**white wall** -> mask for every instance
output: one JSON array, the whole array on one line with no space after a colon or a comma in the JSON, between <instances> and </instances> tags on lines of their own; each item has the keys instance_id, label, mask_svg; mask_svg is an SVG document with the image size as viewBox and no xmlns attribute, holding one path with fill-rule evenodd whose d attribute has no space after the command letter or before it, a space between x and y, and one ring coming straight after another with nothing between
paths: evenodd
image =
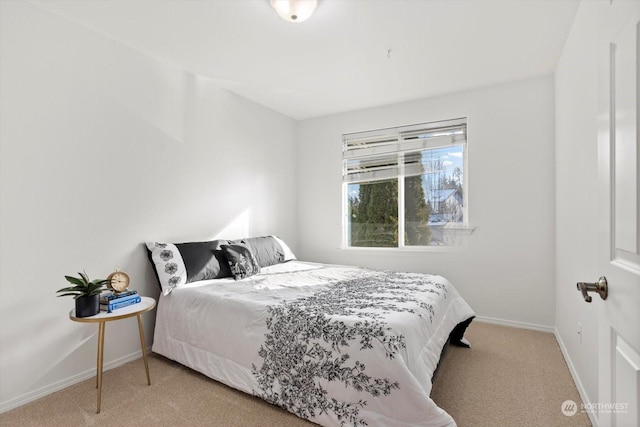
<instances>
[{"instance_id":1,"label":"white wall","mask_svg":"<svg viewBox=\"0 0 640 427\"><path fill-rule=\"evenodd\" d=\"M25 2L0 2L0 398L2 411L86 377L95 369L96 327L69 322L67 315L73 300L53 296L65 284L63 276L85 268L91 276L106 276L116 265L129 272L139 292L157 297L158 291L141 243L149 239L180 241L277 233L288 241L301 259L443 274L451 280L480 316L556 329L583 391L594 400L597 395L597 334L595 306L582 303L574 282L596 277L596 236L585 231L586 224L594 223L596 150L596 72L591 50L595 39L596 13L591 2L582 3L554 79L545 77L422 100L296 122L217 87L210 82L162 62ZM460 248L446 252L406 252L341 250L341 133L459 117L469 118L469 214L474 231ZM104 362L111 367L137 355L139 344L134 319L108 325ZM151 343L154 316L146 314L147 342ZM583 344L576 333L577 321L583 324Z\"/></svg>"},{"instance_id":2,"label":"white wall","mask_svg":"<svg viewBox=\"0 0 640 427\"><path fill-rule=\"evenodd\" d=\"M583 399L588 402L597 401L598 391L598 303L586 304L576 289L576 281L594 281L599 277L598 264L598 235L592 224L598 224L597 135L598 82L597 57L598 5L594 2L582 2L558 65L555 78L556 96L556 258L556 323L558 336L564 348L568 363L573 368ZM582 323L582 344L578 332L578 323Z\"/></svg>"},{"instance_id":3,"label":"white wall","mask_svg":"<svg viewBox=\"0 0 640 427\"><path fill-rule=\"evenodd\" d=\"M94 278L107 276L116 265L131 274L132 286L143 294L158 296L158 289L141 242L151 239L177 241L278 233L296 249L295 121L224 90L199 77L189 74L27 3L1 1L0 12L1 97L0 164L0 403L2 411L86 377L95 369L97 326L73 323L67 318L74 301L70 298L55 298L55 291L66 285L63 276L85 269ZM107 325L105 362L109 367L135 356L140 351L135 318ZM144 315L148 345L152 341L154 315Z\"/></svg>"},{"instance_id":4,"label":"white wall","mask_svg":"<svg viewBox=\"0 0 640 427\"><path fill-rule=\"evenodd\" d=\"M449 278L480 316L551 328L554 324L555 297L554 286L554 101L553 78L549 76L412 102L352 112L303 121L298 129L299 194L299 256L314 261L437 273ZM341 137L343 133L453 118L468 116L469 190L469 218L475 232L466 238L466 245L455 251L398 253L390 250L341 250Z\"/></svg>"}]
</instances>

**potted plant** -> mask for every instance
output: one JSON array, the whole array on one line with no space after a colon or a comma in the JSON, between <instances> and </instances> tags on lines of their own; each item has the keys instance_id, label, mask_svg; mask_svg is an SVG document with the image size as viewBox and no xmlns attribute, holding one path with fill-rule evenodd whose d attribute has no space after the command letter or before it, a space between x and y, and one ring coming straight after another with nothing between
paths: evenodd
<instances>
[{"instance_id":1,"label":"potted plant","mask_svg":"<svg viewBox=\"0 0 640 427\"><path fill-rule=\"evenodd\" d=\"M75 301L76 317L88 317L99 313L100 309L99 304L100 293L104 290L104 285L109 283L109 279L98 279L90 281L86 273L78 273L80 277L65 276L65 279L74 286L63 288L56 292L61 294L57 297L66 296L73 296Z\"/></svg>"}]
</instances>

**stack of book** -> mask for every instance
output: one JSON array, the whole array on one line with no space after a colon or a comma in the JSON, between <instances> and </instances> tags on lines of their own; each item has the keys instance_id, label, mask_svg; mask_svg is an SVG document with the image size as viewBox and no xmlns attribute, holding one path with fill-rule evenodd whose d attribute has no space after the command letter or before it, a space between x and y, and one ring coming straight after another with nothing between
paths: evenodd
<instances>
[{"instance_id":1,"label":"stack of book","mask_svg":"<svg viewBox=\"0 0 640 427\"><path fill-rule=\"evenodd\" d=\"M138 295L136 290L128 290L120 293L108 292L100 295L100 306L101 310L110 313L114 310L122 308L141 302L141 297Z\"/></svg>"}]
</instances>

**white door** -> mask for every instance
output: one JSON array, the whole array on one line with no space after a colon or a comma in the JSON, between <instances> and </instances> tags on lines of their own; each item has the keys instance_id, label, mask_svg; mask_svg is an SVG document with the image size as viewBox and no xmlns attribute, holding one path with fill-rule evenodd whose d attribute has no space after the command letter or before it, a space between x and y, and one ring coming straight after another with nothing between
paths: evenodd
<instances>
[{"instance_id":1,"label":"white door","mask_svg":"<svg viewBox=\"0 0 640 427\"><path fill-rule=\"evenodd\" d=\"M598 138L600 233L600 272L608 281L608 298L604 301L595 293L592 300L599 305L599 401L591 403L591 410L597 412L600 427L640 427L640 184L640 164L638 103L640 102L639 59L640 1L614 0L601 3L600 54L600 73Z\"/></svg>"}]
</instances>

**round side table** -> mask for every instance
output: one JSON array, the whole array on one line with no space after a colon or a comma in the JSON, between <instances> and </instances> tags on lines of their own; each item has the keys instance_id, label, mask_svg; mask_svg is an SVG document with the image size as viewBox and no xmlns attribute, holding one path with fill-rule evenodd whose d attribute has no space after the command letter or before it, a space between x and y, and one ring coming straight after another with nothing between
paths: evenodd
<instances>
[{"instance_id":1,"label":"round side table","mask_svg":"<svg viewBox=\"0 0 640 427\"><path fill-rule=\"evenodd\" d=\"M96 380L97 396L97 413L100 413L101 405L101 396L102 380L105 325L107 322L119 320L135 316L137 317L140 339L142 353L144 361L148 385L151 385L144 334L143 325L141 319L141 315L146 312L151 311L156 305L155 299L148 297L141 297L142 301L136 304L115 310L109 313L102 311L94 316L86 317L76 317L74 309L70 311L69 316L72 321L87 323L98 323L99 328L97 358L97 376Z\"/></svg>"}]
</instances>

